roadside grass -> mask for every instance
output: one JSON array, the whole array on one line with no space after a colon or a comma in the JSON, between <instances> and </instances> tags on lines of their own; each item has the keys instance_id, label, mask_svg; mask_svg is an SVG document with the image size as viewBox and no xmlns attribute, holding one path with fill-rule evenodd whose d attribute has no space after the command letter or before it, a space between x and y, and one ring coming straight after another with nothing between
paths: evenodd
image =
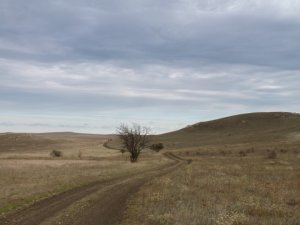
<instances>
[{"instance_id":1,"label":"roadside grass","mask_svg":"<svg viewBox=\"0 0 300 225\"><path fill-rule=\"evenodd\" d=\"M192 151L188 154L181 152L186 157L191 158L193 162L165 176L156 179L143 186L137 194L129 200L123 225L254 225L300 225L300 161L299 152L291 152L279 151L276 158L267 158L268 149L258 154L249 150L245 156L240 156L237 150L225 155L220 151L207 151L211 154L196 155Z\"/></svg>"},{"instance_id":2,"label":"roadside grass","mask_svg":"<svg viewBox=\"0 0 300 225\"><path fill-rule=\"evenodd\" d=\"M28 158L24 159L0 159L0 185L1 189L0 196L0 214L4 214L40 200L76 187L88 184L92 182L104 180L142 172L171 161L166 159L160 154L145 153L141 155L139 163L133 164L128 161L126 154L122 155L118 153L111 157L106 157L102 159L91 160L87 159L72 159L68 158L50 159L37 159L32 155L33 159Z\"/></svg>"}]
</instances>

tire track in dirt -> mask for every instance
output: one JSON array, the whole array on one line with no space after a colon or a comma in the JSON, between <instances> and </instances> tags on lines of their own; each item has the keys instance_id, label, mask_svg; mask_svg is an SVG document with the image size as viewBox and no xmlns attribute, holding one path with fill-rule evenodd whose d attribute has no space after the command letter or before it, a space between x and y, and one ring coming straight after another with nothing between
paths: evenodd
<instances>
[{"instance_id":1,"label":"tire track in dirt","mask_svg":"<svg viewBox=\"0 0 300 225\"><path fill-rule=\"evenodd\" d=\"M122 219L122 214L126 205L127 199L139 189L143 184L156 177L164 175L178 168L178 167L191 162L177 156L167 151L164 156L175 161L173 163L149 170L140 174L125 176L105 181L96 182L67 191L46 199L40 201L28 207L0 219L2 220L1 225L39 225L44 221L50 219L77 201L96 192L101 192L101 196L95 202L73 217L61 223L62 224L87 225L108 225L119 224Z\"/></svg>"}]
</instances>

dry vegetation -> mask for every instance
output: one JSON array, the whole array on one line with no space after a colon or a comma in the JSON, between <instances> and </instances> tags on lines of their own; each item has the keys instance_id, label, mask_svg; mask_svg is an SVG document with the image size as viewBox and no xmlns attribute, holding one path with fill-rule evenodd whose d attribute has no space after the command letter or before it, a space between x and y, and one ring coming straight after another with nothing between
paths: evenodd
<instances>
[{"instance_id":1,"label":"dry vegetation","mask_svg":"<svg viewBox=\"0 0 300 225\"><path fill-rule=\"evenodd\" d=\"M193 159L192 163L187 165L183 168L163 177L155 179L142 188L134 198L130 199L125 221L122 225L223 225L251 225L255 224L274 225L300 225L300 157L299 152L292 149L278 151L276 157L269 157L270 150L265 149L265 151L248 148L243 149L246 155L241 156L238 149L229 150L228 148L219 150L220 146L206 151L191 151L178 153L181 155Z\"/></svg>"},{"instance_id":2,"label":"dry vegetation","mask_svg":"<svg viewBox=\"0 0 300 225\"><path fill-rule=\"evenodd\" d=\"M163 143L167 151L172 151L181 158L192 159L192 163L186 165L169 174L151 181L141 188L139 192L129 200L123 225L261 225L300 225L300 115L288 113L260 113L241 115L204 123L200 123L178 131L152 137L153 143ZM127 154L113 149L120 146L120 142L110 136L75 134L71 133L59 134L54 133L39 135L17 134L0 134L0 213L5 213L35 201L77 186L86 184L90 182L139 173L169 162L162 154L151 152L142 154L138 164L131 164ZM49 154L54 150L60 151L62 155L58 157L53 157ZM105 148L104 144L111 149Z\"/></svg>"},{"instance_id":3,"label":"dry vegetation","mask_svg":"<svg viewBox=\"0 0 300 225\"><path fill-rule=\"evenodd\" d=\"M279 142L285 144L296 141L300 142L300 114L274 112L276 113L254 113L238 115L211 121L198 123L180 130L161 135L155 137L155 141L164 143L164 144L167 149L181 148L209 145L232 145L248 143L254 143L255 145L268 142L277 143Z\"/></svg>"},{"instance_id":4,"label":"dry vegetation","mask_svg":"<svg viewBox=\"0 0 300 225\"><path fill-rule=\"evenodd\" d=\"M83 137L77 138L71 135L59 138L59 134L50 137L54 140L49 142L49 134L42 137L32 137L22 134L2 135L0 158L0 185L1 189L0 196L0 213L6 213L15 209L66 190L95 181L102 180L133 174L147 170L159 165L170 162L159 154L148 153L142 154L140 162L134 165L131 164L127 154L121 154L116 150L104 148L103 145L107 139L103 137L98 138L86 136L87 140ZM61 157L53 157L51 153L54 147L63 153ZM64 138L66 139L66 143L60 142ZM47 146L46 143L52 143L51 147ZM40 147L39 143L46 145ZM24 148L19 147L23 144ZM19 139L22 143L18 142Z\"/></svg>"}]
</instances>

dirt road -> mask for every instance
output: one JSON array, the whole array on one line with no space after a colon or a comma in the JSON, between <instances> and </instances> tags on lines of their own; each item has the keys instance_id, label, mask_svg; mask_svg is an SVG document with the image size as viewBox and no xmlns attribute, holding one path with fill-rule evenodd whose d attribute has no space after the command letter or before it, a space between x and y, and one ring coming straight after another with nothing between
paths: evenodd
<instances>
[{"instance_id":1,"label":"dirt road","mask_svg":"<svg viewBox=\"0 0 300 225\"><path fill-rule=\"evenodd\" d=\"M71 224L78 225L107 225L118 224L121 222L127 199L139 189L143 184L157 176L161 176L168 173L185 164L186 161L170 153L166 153L163 155L175 161L173 163L138 174L125 177L121 177L106 181L92 183L88 185L76 188L38 202L24 209L0 219L1 219L0 225L51 225L58 224L67 225Z\"/></svg>"}]
</instances>

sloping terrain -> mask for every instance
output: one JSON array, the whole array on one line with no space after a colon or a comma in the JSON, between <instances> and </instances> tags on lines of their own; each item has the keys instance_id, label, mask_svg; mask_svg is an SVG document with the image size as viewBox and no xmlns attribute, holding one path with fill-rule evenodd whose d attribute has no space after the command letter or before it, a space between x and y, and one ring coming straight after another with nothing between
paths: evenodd
<instances>
[{"instance_id":1,"label":"sloping terrain","mask_svg":"<svg viewBox=\"0 0 300 225\"><path fill-rule=\"evenodd\" d=\"M2 188L6 194L2 197L3 203L6 197L10 203L12 199L24 198L21 188L27 193L29 187L35 186L34 190L43 193L49 185L40 182L42 180L74 183L74 187L58 192L51 197L36 202L31 200L29 205L6 215L0 216L0 224L42 224L46 225L63 224L120 224L124 215L131 216L135 222L137 214L131 214L140 206L144 210L145 196L155 200L154 205L162 212L175 196L181 196L185 193L189 193L185 201L181 198L168 205L172 208L176 206L183 206L178 210L188 209L186 216L178 219L187 219L180 224L191 224L190 221L197 221L206 217L211 217L209 213L201 216L198 211L192 220L190 209L197 209L201 203L201 212L206 212L202 209L207 207L207 203L203 203L202 190L212 191L212 198L206 201L215 204L216 191L223 198L225 207L228 201L231 207L236 192L241 191L241 196L249 195L251 199L261 193L268 193L272 190L278 205L282 206L281 199L285 199L287 207L281 210L279 215L296 215L299 200L298 196L298 167L300 139L300 114L276 112L274 113L253 113L234 116L207 122L201 122L177 131L151 137L153 142L163 142L167 149L178 149L180 151L160 153L149 151L142 155L141 161L137 164L130 164L126 155L122 155L117 150L104 148L120 145L114 135L93 135L70 133L27 134L0 134L0 154L2 178ZM156 182L163 175L167 175L162 179L161 190L167 190L170 195L157 193L157 186L151 187L156 191L150 191L137 195L142 198L133 203L128 202L144 184L150 181ZM261 152L254 149L241 156L239 152L241 145L249 142L253 146L263 143L267 143L273 146L272 150L276 153L272 158L268 157L270 151L264 145ZM265 209L271 207L259 206L261 211L253 211L247 204L241 211L249 212L246 216L253 220L266 214L268 218L273 214ZM192 154L188 147L197 148L197 153L203 153L209 145L216 147L215 154L210 155L200 154ZM254 189L250 190L239 186L246 180L250 184L260 181L258 178L263 178L256 187L262 187L263 191ZM63 157L58 159L49 157L49 152L54 149L63 151ZM160 214L155 218L152 213L149 218L149 224L160 224L162 220ZM223 186L229 187L227 193L233 193L233 198L224 197ZM215 180L219 182L220 189L214 189L216 182L211 182L211 176L217 176ZM277 181L284 186L273 190L269 188L271 181L275 187L279 186ZM196 193L199 197L195 204L188 207ZM293 146L293 149L285 148L276 149L280 144ZM287 187L296 190L285 197ZM279 189L283 190L278 199L277 198ZM243 176L236 176L237 169ZM264 202L266 194L258 202ZM208 212L216 211L210 206ZM149 206L148 214L154 210ZM237 152L231 150L237 145ZM173 215L166 213L162 216L170 215L173 219ZM124 214L124 208L130 209ZM186 160L179 158L182 154ZM181 194L173 194L179 190ZM144 221L146 216L139 218ZM178 175L172 175L176 170ZM270 183L264 183L268 178ZM270 197L269 202L275 202ZM290 222L282 224L296 224ZM288 179L284 182L283 177Z\"/></svg>"},{"instance_id":2,"label":"sloping terrain","mask_svg":"<svg viewBox=\"0 0 300 225\"><path fill-rule=\"evenodd\" d=\"M49 151L54 149L62 151L72 149L83 150L87 148L91 148L97 146L102 145L104 141L114 136L110 135L103 135L83 134L68 132L63 132L59 133L43 133L39 134L25 133L4 133L0 134L0 152L11 153L19 153L34 152L36 151L40 152Z\"/></svg>"},{"instance_id":3,"label":"sloping terrain","mask_svg":"<svg viewBox=\"0 0 300 225\"><path fill-rule=\"evenodd\" d=\"M163 142L167 148L193 147L207 145L230 144L248 143L289 142L300 142L300 121L300 114L295 113L277 112L271 112L269 113L255 113L243 114L206 122L201 122L176 131L156 136L153 139L158 142Z\"/></svg>"}]
</instances>

